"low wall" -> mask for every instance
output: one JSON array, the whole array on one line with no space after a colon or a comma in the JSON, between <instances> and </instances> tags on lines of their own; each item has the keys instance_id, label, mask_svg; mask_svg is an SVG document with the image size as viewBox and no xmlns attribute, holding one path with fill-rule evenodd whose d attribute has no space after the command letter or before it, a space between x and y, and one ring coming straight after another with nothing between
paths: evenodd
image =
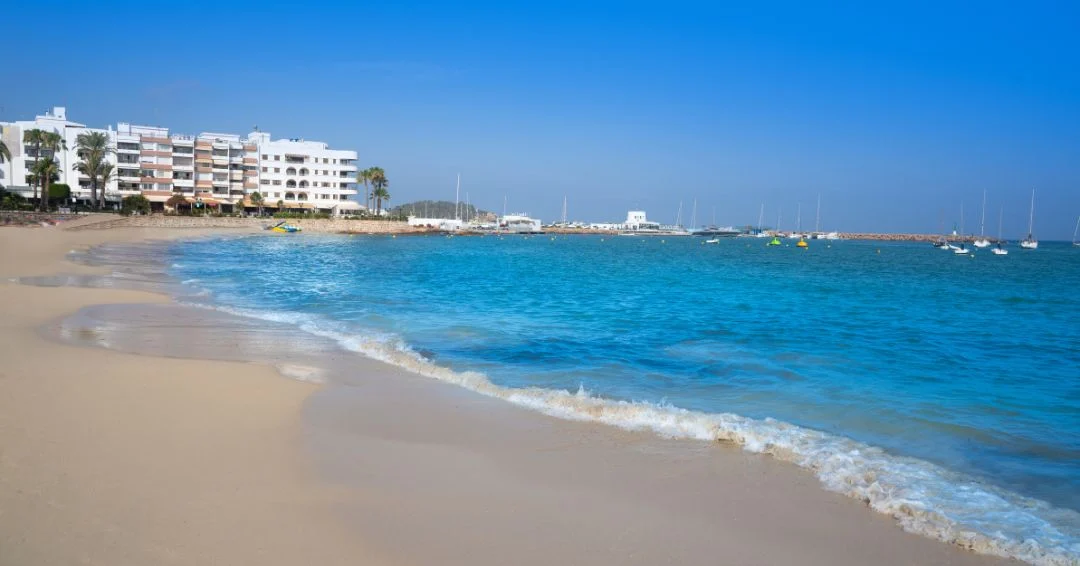
<instances>
[{"instance_id":1,"label":"low wall","mask_svg":"<svg viewBox=\"0 0 1080 566\"><path fill-rule=\"evenodd\" d=\"M127 227L154 228L175 228L260 229L282 221L276 219L202 216L204 217L152 215L150 216L132 216L70 228L74 230L103 229ZM288 219L287 223L300 227L304 232L315 233L397 234L402 233L422 233L431 231L423 228L407 226L407 222L367 220L337 219Z\"/></svg>"}]
</instances>

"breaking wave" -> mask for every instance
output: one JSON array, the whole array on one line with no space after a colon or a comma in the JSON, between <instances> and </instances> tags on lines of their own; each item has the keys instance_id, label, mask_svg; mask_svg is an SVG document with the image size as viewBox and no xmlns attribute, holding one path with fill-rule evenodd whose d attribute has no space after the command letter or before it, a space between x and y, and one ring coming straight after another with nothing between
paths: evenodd
<instances>
[{"instance_id":1,"label":"breaking wave","mask_svg":"<svg viewBox=\"0 0 1080 566\"><path fill-rule=\"evenodd\" d=\"M1080 512L1054 507L1044 501L1025 497L920 459L894 455L878 447L769 418L756 419L730 413L709 413L649 402L611 399L592 395L582 387L575 391L527 387L517 388L498 385L479 372L451 370L427 360L394 335L376 332L358 333L340 324L300 313L250 310L217 305L209 308L240 316L294 325L311 334L334 340L342 347L417 374L447 382L557 418L600 423L635 431L649 431L665 437L731 443L753 453L767 454L813 472L825 488L865 502L873 510L894 517L904 530L953 544L981 553L1012 558L1040 566L1080 566Z\"/></svg>"}]
</instances>

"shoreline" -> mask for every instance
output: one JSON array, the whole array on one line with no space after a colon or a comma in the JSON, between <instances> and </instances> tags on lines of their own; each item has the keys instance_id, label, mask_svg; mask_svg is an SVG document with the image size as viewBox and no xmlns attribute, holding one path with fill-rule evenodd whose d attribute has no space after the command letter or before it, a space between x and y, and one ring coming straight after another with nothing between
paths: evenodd
<instances>
[{"instance_id":1,"label":"shoreline","mask_svg":"<svg viewBox=\"0 0 1080 566\"><path fill-rule=\"evenodd\" d=\"M354 380L349 386L321 388L304 403L303 436L322 473L347 492L363 494L360 503L342 505L335 514L360 537L383 542L383 553L425 563L440 556L445 563L493 564L532 546L538 537L567 548L544 547L542 554L518 563L548 563L556 559L580 563L623 563L628 555L645 564L678 554L684 563L711 562L723 551L740 563L926 563L991 564L996 560L901 531L890 518L874 514L870 521L864 504L821 489L809 473L774 459L711 443L663 440L648 433L635 433L589 423L558 420L374 361L349 361ZM570 533L550 523L570 520L562 512L586 500L588 509L577 509L590 519ZM472 539L468 528L479 522L499 543ZM626 555L597 553L594 547L620 539ZM449 517L470 517L473 525L438 525L430 517ZM445 477L446 468L468 470L467 474ZM668 552L649 555L645 541ZM454 501L458 505L444 508L438 499ZM478 552L486 544L498 547L485 554ZM428 498L410 492L419 485ZM627 523L629 510L636 512L634 521ZM58 288L54 294L64 295L70 288ZM519 518L517 509L530 510Z\"/></svg>"},{"instance_id":2,"label":"shoreline","mask_svg":"<svg viewBox=\"0 0 1080 566\"><path fill-rule=\"evenodd\" d=\"M70 215L5 211L5 218L25 217L25 222L34 225L43 221L58 222L63 229L74 230L87 230L132 229L139 228L160 230L164 229L233 230L260 230L267 224L282 221L301 227L306 233L370 235L386 234L399 235L434 235L457 234L463 236L478 236L486 233L465 230L454 232L409 225L402 221L346 219L288 219L218 216L170 216L160 215L123 217L112 214L102 213ZM972 242L984 236L970 235L965 236L934 234L900 233L837 232L838 240L847 240L932 243L943 239L953 242ZM548 227L536 235L583 235L616 236L621 231L585 228ZM992 244L1000 241L995 237L985 236ZM792 232L780 232L779 237L787 238ZM491 233L486 235L515 235Z\"/></svg>"}]
</instances>

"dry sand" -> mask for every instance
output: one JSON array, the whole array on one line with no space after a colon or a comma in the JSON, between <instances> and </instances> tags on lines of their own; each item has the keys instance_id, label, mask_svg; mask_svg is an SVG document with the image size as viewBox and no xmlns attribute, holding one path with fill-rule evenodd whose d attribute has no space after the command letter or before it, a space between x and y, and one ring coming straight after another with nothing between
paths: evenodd
<instances>
[{"instance_id":1,"label":"dry sand","mask_svg":"<svg viewBox=\"0 0 1080 566\"><path fill-rule=\"evenodd\" d=\"M725 446L671 441L590 424L559 421L366 359L339 359L350 374L347 386L321 387L280 378L268 365L161 358L65 345L47 340L38 329L88 304L164 301L160 296L104 289L50 288L5 285L0 294L0 565L17 564L476 564L804 564L839 565L992 564L1005 562L903 532L891 519L868 511L862 503L821 490L813 476L792 466ZM192 234L109 230L88 232L0 228L0 277L93 271L62 261L70 248L102 242ZM159 340L200 340L165 328Z\"/></svg>"}]
</instances>

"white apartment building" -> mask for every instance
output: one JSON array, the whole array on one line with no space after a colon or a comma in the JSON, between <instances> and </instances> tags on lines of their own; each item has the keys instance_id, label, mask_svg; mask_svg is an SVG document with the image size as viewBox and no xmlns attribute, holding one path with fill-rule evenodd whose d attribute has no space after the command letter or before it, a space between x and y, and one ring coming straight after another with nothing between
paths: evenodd
<instances>
[{"instance_id":1,"label":"white apartment building","mask_svg":"<svg viewBox=\"0 0 1080 566\"><path fill-rule=\"evenodd\" d=\"M0 135L12 154L12 160L0 164L0 186L29 198L33 195L33 190L28 181L38 157L33 147L23 143L23 135L25 131L36 129L61 134L67 148L56 152L42 150L42 157L53 157L57 162L60 170L58 182L68 184L72 190L72 197L87 201L91 195L88 178L76 172L75 167L79 160L76 150L76 139L80 134L95 131L108 133L111 145L116 143L115 131L89 128L83 124L70 121L66 118L66 109L62 107L55 107L43 115L36 116L34 120L7 122L0 122ZM115 181L109 185L109 190L116 191L117 186ZM109 155L109 161L115 163L118 155Z\"/></svg>"},{"instance_id":2,"label":"white apartment building","mask_svg":"<svg viewBox=\"0 0 1080 566\"><path fill-rule=\"evenodd\" d=\"M326 143L300 139L272 140L268 132L251 132L247 139L258 147L258 189L266 202L271 204L281 202L289 209L316 209L338 213L355 212L364 207L348 197L356 194L357 155L355 151L330 149Z\"/></svg>"},{"instance_id":3,"label":"white apartment building","mask_svg":"<svg viewBox=\"0 0 1080 566\"><path fill-rule=\"evenodd\" d=\"M106 187L107 201L117 203L125 196L142 194L153 203L164 203L177 194L208 206L253 207L249 196L258 190L263 197L264 207L274 209L280 201L285 209L327 212L332 214L355 213L365 207L349 197L356 195L356 151L330 149L326 143L298 139L272 140L269 133L255 131L243 139L240 135L208 132L194 136L171 133L168 128L136 125L120 122L115 130L105 130L115 151L108 159L116 165L115 177ZM0 164L0 186L28 197L34 192L25 178L36 159L22 141L23 132L32 128L61 132L67 141L68 149L57 154L62 169L59 181L71 185L74 198L85 200L90 198L89 179L73 171L78 159L75 150L77 134L93 130L82 124L67 121L64 108L59 107L33 121L1 123L3 139L13 153L11 163Z\"/></svg>"}]
</instances>

